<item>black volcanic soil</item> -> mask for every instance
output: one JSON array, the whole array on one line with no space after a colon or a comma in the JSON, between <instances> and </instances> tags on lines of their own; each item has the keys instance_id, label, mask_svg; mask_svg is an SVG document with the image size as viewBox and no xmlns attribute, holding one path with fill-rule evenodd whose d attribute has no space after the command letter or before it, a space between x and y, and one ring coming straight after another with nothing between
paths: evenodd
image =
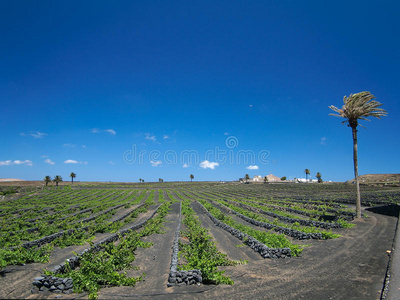
<instances>
[{"instance_id":1,"label":"black volcanic soil","mask_svg":"<svg viewBox=\"0 0 400 300\"><path fill-rule=\"evenodd\" d=\"M200 219L217 241L219 249L233 259L247 259L249 264L223 268L236 284L230 286L222 285L218 286L210 285L175 287L167 288L166 283L173 236L176 226L177 208L173 207L166 224L166 233L151 236L147 240L155 243L151 249L139 250L137 264L141 266L141 271L147 271L146 281L134 287L115 287L102 289L99 294L99 299L118 298L154 298L169 299L173 298L208 299L373 299L379 299L384 281L386 269L389 257L386 251L391 249L397 218L386 211L363 211L368 217L356 222L355 228L341 230L342 237L333 240L321 241L309 241L301 257L275 260L263 259L247 247L240 247L241 243L221 229L216 227L206 216L200 214ZM39 275L44 266L40 264L31 264L26 266L8 266L0 277L0 298L48 298L55 299L57 295L46 295L30 294L28 281ZM87 294L75 295L62 295L61 299L78 298L87 298Z\"/></svg>"}]
</instances>

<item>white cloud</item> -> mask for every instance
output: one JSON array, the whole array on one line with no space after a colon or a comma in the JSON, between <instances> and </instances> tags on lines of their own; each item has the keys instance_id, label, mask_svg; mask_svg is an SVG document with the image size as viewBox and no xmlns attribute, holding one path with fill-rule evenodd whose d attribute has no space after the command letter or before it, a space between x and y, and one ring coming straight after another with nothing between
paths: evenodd
<instances>
[{"instance_id":1,"label":"white cloud","mask_svg":"<svg viewBox=\"0 0 400 300\"><path fill-rule=\"evenodd\" d=\"M226 135L226 136L230 134L227 132L225 132L224 135Z\"/></svg>"},{"instance_id":2,"label":"white cloud","mask_svg":"<svg viewBox=\"0 0 400 300\"><path fill-rule=\"evenodd\" d=\"M41 158L46 158L50 156L47 155L42 155Z\"/></svg>"},{"instance_id":3,"label":"white cloud","mask_svg":"<svg viewBox=\"0 0 400 300\"><path fill-rule=\"evenodd\" d=\"M33 165L32 161L28 160L20 161L22 160L18 160L10 161L12 160L8 160L4 161L0 161L0 166L18 165L22 165L33 166Z\"/></svg>"},{"instance_id":4,"label":"white cloud","mask_svg":"<svg viewBox=\"0 0 400 300\"><path fill-rule=\"evenodd\" d=\"M246 169L251 170L257 170L260 168L256 165L251 165L247 167L246 168Z\"/></svg>"},{"instance_id":5,"label":"white cloud","mask_svg":"<svg viewBox=\"0 0 400 300\"><path fill-rule=\"evenodd\" d=\"M326 141L328 139L326 137L322 137L320 141L321 146L322 145L326 145Z\"/></svg>"},{"instance_id":6,"label":"white cloud","mask_svg":"<svg viewBox=\"0 0 400 300\"><path fill-rule=\"evenodd\" d=\"M251 103L249 106L250 108L254 106L252 105Z\"/></svg>"},{"instance_id":7,"label":"white cloud","mask_svg":"<svg viewBox=\"0 0 400 300\"><path fill-rule=\"evenodd\" d=\"M69 159L63 162L66 164L77 164L78 162L79 161Z\"/></svg>"},{"instance_id":8,"label":"white cloud","mask_svg":"<svg viewBox=\"0 0 400 300\"><path fill-rule=\"evenodd\" d=\"M169 135L165 135L164 134L163 139L170 139L170 136Z\"/></svg>"},{"instance_id":9,"label":"white cloud","mask_svg":"<svg viewBox=\"0 0 400 300\"><path fill-rule=\"evenodd\" d=\"M107 129L103 131L107 133L108 133L112 135L116 135L116 131L112 129Z\"/></svg>"},{"instance_id":10,"label":"white cloud","mask_svg":"<svg viewBox=\"0 0 400 300\"><path fill-rule=\"evenodd\" d=\"M70 159L67 160L63 162L66 164L85 164L85 165L89 163L85 161L78 161Z\"/></svg>"},{"instance_id":11,"label":"white cloud","mask_svg":"<svg viewBox=\"0 0 400 300\"><path fill-rule=\"evenodd\" d=\"M30 131L30 133L20 133L21 136L31 136L36 139L41 138L42 138L48 134L37 131Z\"/></svg>"},{"instance_id":12,"label":"white cloud","mask_svg":"<svg viewBox=\"0 0 400 300\"><path fill-rule=\"evenodd\" d=\"M210 162L207 160L204 161L200 163L200 167L205 169L209 168L210 169L215 169L216 166L218 166L220 165L216 162Z\"/></svg>"},{"instance_id":13,"label":"white cloud","mask_svg":"<svg viewBox=\"0 0 400 300\"><path fill-rule=\"evenodd\" d=\"M150 161L152 166L156 167L161 164L162 164L162 161Z\"/></svg>"},{"instance_id":14,"label":"white cloud","mask_svg":"<svg viewBox=\"0 0 400 300\"><path fill-rule=\"evenodd\" d=\"M55 163L49 159L44 160L45 163L52 165L56 164Z\"/></svg>"},{"instance_id":15,"label":"white cloud","mask_svg":"<svg viewBox=\"0 0 400 300\"><path fill-rule=\"evenodd\" d=\"M156 142L156 137L153 135L148 134L150 133L145 133L145 139L150 140L154 142Z\"/></svg>"},{"instance_id":16,"label":"white cloud","mask_svg":"<svg viewBox=\"0 0 400 300\"><path fill-rule=\"evenodd\" d=\"M62 145L64 146L62 147L66 147L75 148L76 146L76 144L73 144L67 143Z\"/></svg>"},{"instance_id":17,"label":"white cloud","mask_svg":"<svg viewBox=\"0 0 400 300\"><path fill-rule=\"evenodd\" d=\"M6 160L8 161L0 161L0 166L7 166L12 164L12 161L10 160Z\"/></svg>"},{"instance_id":18,"label":"white cloud","mask_svg":"<svg viewBox=\"0 0 400 300\"><path fill-rule=\"evenodd\" d=\"M82 148L86 148L86 145L82 145L81 144Z\"/></svg>"},{"instance_id":19,"label":"white cloud","mask_svg":"<svg viewBox=\"0 0 400 300\"><path fill-rule=\"evenodd\" d=\"M109 129L101 130L97 128L94 128L90 131L93 133L102 133L102 132L111 134L112 135L116 135L116 131L112 129Z\"/></svg>"},{"instance_id":20,"label":"white cloud","mask_svg":"<svg viewBox=\"0 0 400 300\"><path fill-rule=\"evenodd\" d=\"M182 167L184 168L187 168L191 166L189 165L185 163L185 165L184 163Z\"/></svg>"}]
</instances>

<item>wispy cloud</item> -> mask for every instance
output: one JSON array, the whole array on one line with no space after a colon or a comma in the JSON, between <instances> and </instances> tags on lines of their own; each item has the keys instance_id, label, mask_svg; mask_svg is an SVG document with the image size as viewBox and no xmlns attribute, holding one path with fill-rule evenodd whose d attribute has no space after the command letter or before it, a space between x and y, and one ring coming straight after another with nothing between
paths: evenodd
<instances>
[{"instance_id":1,"label":"wispy cloud","mask_svg":"<svg viewBox=\"0 0 400 300\"><path fill-rule=\"evenodd\" d=\"M150 140L154 142L156 142L156 138L155 135L150 135L149 133L145 133L145 139Z\"/></svg>"},{"instance_id":2,"label":"wispy cloud","mask_svg":"<svg viewBox=\"0 0 400 300\"><path fill-rule=\"evenodd\" d=\"M155 167L156 167L161 164L162 164L162 161L150 161L152 166Z\"/></svg>"},{"instance_id":3,"label":"wispy cloud","mask_svg":"<svg viewBox=\"0 0 400 300\"><path fill-rule=\"evenodd\" d=\"M33 166L33 165L32 161L28 160L20 161L22 160L13 160L15 161L9 160L5 160L7 161L0 161L0 166L4 166L17 165L22 165Z\"/></svg>"},{"instance_id":4,"label":"wispy cloud","mask_svg":"<svg viewBox=\"0 0 400 300\"><path fill-rule=\"evenodd\" d=\"M191 166L189 165L185 163L185 165L184 163L182 167L184 168L187 168Z\"/></svg>"},{"instance_id":5,"label":"wispy cloud","mask_svg":"<svg viewBox=\"0 0 400 300\"><path fill-rule=\"evenodd\" d=\"M204 169L215 169L216 166L218 166L220 165L216 162L210 162L207 160L200 162L200 167Z\"/></svg>"},{"instance_id":6,"label":"wispy cloud","mask_svg":"<svg viewBox=\"0 0 400 300\"><path fill-rule=\"evenodd\" d=\"M116 131L112 129L107 129L103 130L96 128L94 128L90 131L93 133L107 133L111 135L116 135Z\"/></svg>"},{"instance_id":7,"label":"wispy cloud","mask_svg":"<svg viewBox=\"0 0 400 300\"><path fill-rule=\"evenodd\" d=\"M163 137L163 139L170 139L171 137L170 136L165 134Z\"/></svg>"},{"instance_id":8,"label":"wispy cloud","mask_svg":"<svg viewBox=\"0 0 400 300\"><path fill-rule=\"evenodd\" d=\"M112 129L107 129L103 131L107 133L108 133L112 135L116 135L116 131Z\"/></svg>"},{"instance_id":9,"label":"wispy cloud","mask_svg":"<svg viewBox=\"0 0 400 300\"><path fill-rule=\"evenodd\" d=\"M74 148L76 147L76 144L65 143L64 145L63 143L63 147Z\"/></svg>"},{"instance_id":10,"label":"wispy cloud","mask_svg":"<svg viewBox=\"0 0 400 300\"><path fill-rule=\"evenodd\" d=\"M246 169L251 170L257 170L260 168L256 165L251 165L247 167L246 168Z\"/></svg>"},{"instance_id":11,"label":"wispy cloud","mask_svg":"<svg viewBox=\"0 0 400 300\"><path fill-rule=\"evenodd\" d=\"M88 162L84 161L78 161L70 159L67 160L63 162L66 164L88 164Z\"/></svg>"},{"instance_id":12,"label":"wispy cloud","mask_svg":"<svg viewBox=\"0 0 400 300\"><path fill-rule=\"evenodd\" d=\"M322 145L326 145L327 138L326 137L322 137L320 141L321 146Z\"/></svg>"},{"instance_id":13,"label":"wispy cloud","mask_svg":"<svg viewBox=\"0 0 400 300\"><path fill-rule=\"evenodd\" d=\"M38 131L30 131L30 133L20 133L21 136L30 136L36 139L40 138L44 138L43 137L48 135L47 133L43 133Z\"/></svg>"},{"instance_id":14,"label":"wispy cloud","mask_svg":"<svg viewBox=\"0 0 400 300\"><path fill-rule=\"evenodd\" d=\"M48 164L53 165L56 163L50 160L51 159L47 159L43 161Z\"/></svg>"}]
</instances>

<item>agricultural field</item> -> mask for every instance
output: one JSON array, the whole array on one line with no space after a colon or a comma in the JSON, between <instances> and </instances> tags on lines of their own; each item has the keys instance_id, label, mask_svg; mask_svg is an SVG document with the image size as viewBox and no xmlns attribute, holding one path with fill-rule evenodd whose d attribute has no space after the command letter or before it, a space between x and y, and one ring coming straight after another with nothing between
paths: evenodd
<instances>
[{"instance_id":1,"label":"agricultural field","mask_svg":"<svg viewBox=\"0 0 400 300\"><path fill-rule=\"evenodd\" d=\"M185 298L226 298L241 299L250 297L272 299L379 299L383 288L399 210L400 188L391 186L362 186L363 220L354 220L355 187L350 184L250 184L207 182L166 182L162 183L76 183L72 185L21 188L1 186L5 194L0 202L0 298L60 298L119 299L124 297Z\"/></svg>"}]
</instances>

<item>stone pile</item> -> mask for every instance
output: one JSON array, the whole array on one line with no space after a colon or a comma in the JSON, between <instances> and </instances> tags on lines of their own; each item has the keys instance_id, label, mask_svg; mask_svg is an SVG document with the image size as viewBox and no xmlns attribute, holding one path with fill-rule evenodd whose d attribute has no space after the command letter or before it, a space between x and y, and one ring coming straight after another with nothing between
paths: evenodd
<instances>
[{"instance_id":1,"label":"stone pile","mask_svg":"<svg viewBox=\"0 0 400 300\"><path fill-rule=\"evenodd\" d=\"M44 292L49 291L49 292L69 294L73 292L73 282L72 278L61 278L53 276L47 275L42 275L44 276L37 277L34 279L32 291L33 293L38 292Z\"/></svg>"}]
</instances>

